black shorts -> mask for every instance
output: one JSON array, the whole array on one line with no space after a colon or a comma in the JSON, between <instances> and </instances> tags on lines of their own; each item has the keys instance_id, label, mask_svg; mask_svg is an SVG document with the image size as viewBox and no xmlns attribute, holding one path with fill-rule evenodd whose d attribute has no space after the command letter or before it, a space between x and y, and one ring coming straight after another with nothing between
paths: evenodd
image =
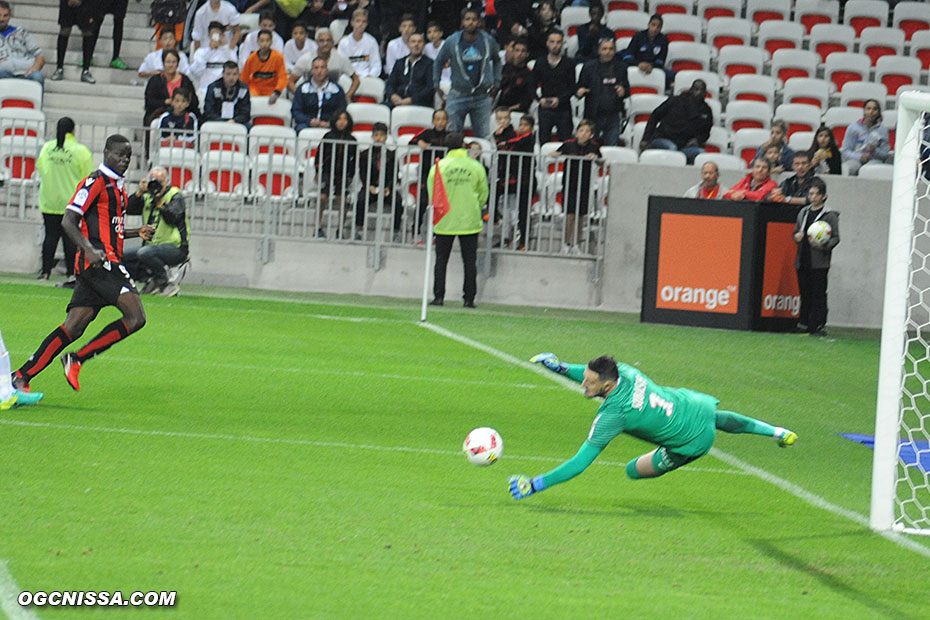
<instances>
[{"instance_id":1,"label":"black shorts","mask_svg":"<svg viewBox=\"0 0 930 620\"><path fill-rule=\"evenodd\" d=\"M109 14L113 15L115 19L120 19L125 18L128 6L128 0L98 0L97 4L99 5L97 12L101 17L104 15Z\"/></svg>"},{"instance_id":2,"label":"black shorts","mask_svg":"<svg viewBox=\"0 0 930 620\"><path fill-rule=\"evenodd\" d=\"M96 0L83 0L82 4L76 7L70 7L67 0L60 0L60 4L58 22L61 27L66 28L70 28L76 26L83 31L95 28L101 14Z\"/></svg>"},{"instance_id":3,"label":"black shorts","mask_svg":"<svg viewBox=\"0 0 930 620\"><path fill-rule=\"evenodd\" d=\"M67 309L69 311L75 307L90 307L98 309L107 306L115 306L120 295L127 293L139 294L128 271L122 264L117 263L105 262L103 266L86 270L78 276L72 297Z\"/></svg>"}]
</instances>

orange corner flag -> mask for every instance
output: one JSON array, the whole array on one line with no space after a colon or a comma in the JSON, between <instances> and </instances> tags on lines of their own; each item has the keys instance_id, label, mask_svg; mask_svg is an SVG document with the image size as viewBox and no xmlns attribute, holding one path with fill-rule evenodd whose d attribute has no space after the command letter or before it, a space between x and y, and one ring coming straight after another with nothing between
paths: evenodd
<instances>
[{"instance_id":1,"label":"orange corner flag","mask_svg":"<svg viewBox=\"0 0 930 620\"><path fill-rule=\"evenodd\" d=\"M435 168L433 194L433 225L436 226L439 222L450 210L450 205L441 174L439 165L440 159L437 157L435 161Z\"/></svg>"}]
</instances>

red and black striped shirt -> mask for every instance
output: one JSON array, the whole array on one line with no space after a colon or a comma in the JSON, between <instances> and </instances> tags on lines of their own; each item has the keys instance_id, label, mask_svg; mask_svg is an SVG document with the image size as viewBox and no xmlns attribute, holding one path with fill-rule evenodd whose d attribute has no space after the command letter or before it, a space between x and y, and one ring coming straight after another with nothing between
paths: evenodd
<instances>
[{"instance_id":1,"label":"red and black striped shirt","mask_svg":"<svg viewBox=\"0 0 930 620\"><path fill-rule=\"evenodd\" d=\"M83 236L95 247L105 252L107 260L113 263L121 263L124 232L124 219L127 202L127 196L124 185L124 179L103 164L81 182L66 209L79 213L82 217L81 230ZM75 269L78 274L83 273L90 264L83 249L79 248L75 260Z\"/></svg>"}]
</instances>

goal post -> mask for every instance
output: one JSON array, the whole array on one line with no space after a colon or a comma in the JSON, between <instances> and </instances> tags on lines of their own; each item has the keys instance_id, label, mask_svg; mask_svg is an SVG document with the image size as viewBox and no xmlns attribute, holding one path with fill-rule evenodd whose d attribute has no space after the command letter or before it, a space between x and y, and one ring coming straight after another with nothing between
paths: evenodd
<instances>
[{"instance_id":1,"label":"goal post","mask_svg":"<svg viewBox=\"0 0 930 620\"><path fill-rule=\"evenodd\" d=\"M895 156L890 214L876 413L870 520L872 530L898 530L910 533L930 535L930 473L920 466L920 459L902 459L902 441L916 447L930 440L930 164L927 160L930 113L930 93L907 91L898 97Z\"/></svg>"}]
</instances>

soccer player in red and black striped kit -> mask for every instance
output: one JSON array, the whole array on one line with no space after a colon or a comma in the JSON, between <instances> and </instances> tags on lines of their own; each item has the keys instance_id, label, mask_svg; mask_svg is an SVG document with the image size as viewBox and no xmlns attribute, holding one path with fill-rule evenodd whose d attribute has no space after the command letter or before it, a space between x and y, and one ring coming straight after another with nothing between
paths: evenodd
<instances>
[{"instance_id":1,"label":"soccer player in red and black striped kit","mask_svg":"<svg viewBox=\"0 0 930 620\"><path fill-rule=\"evenodd\" d=\"M133 153L127 137L118 134L109 136L105 144L103 164L80 183L66 210L62 225L64 232L77 244L76 269L77 280L64 323L47 336L38 349L13 375L13 385L19 389L27 389L32 378L45 369L58 354L81 336L103 307L113 305L122 312L122 318L109 324L79 351L64 354L61 359L67 381L74 390L79 390L78 374L83 363L144 326L145 314L139 295L127 270L122 264L123 238L140 237L150 241L155 229L147 225L137 229L123 230L127 199L123 176L128 168Z\"/></svg>"}]
</instances>

